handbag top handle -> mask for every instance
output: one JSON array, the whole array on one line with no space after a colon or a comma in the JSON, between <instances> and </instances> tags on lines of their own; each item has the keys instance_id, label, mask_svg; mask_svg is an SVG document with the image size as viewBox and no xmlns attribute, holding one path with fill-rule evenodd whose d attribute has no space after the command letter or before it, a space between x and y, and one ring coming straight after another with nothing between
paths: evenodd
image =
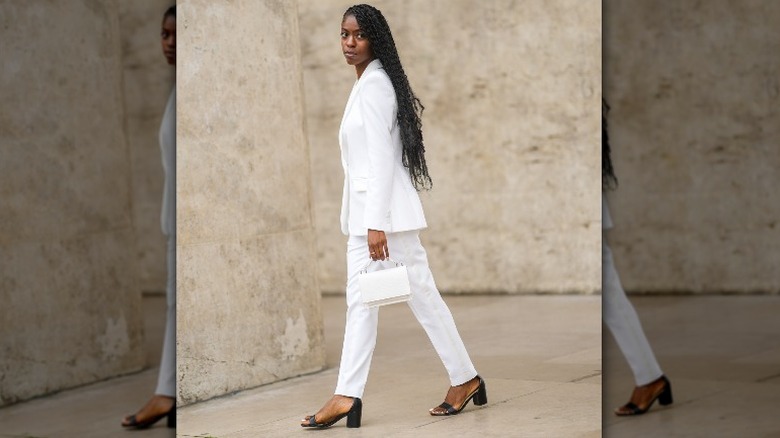
<instances>
[{"instance_id":1,"label":"handbag top handle","mask_svg":"<svg viewBox=\"0 0 780 438\"><path fill-rule=\"evenodd\" d=\"M400 262L388 257L384 260L376 260L377 262L386 261L391 261L389 262L395 263L396 267L403 266L405 265L401 262ZM369 260L369 261L359 272L359 274L367 273L367 270L371 264L372 263L376 261L374 260Z\"/></svg>"}]
</instances>

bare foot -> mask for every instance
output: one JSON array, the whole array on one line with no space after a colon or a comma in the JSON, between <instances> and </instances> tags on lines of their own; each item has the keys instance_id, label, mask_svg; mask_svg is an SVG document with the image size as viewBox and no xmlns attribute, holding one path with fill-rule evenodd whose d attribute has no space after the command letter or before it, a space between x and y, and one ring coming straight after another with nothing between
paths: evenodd
<instances>
[{"instance_id":1,"label":"bare foot","mask_svg":"<svg viewBox=\"0 0 780 438\"><path fill-rule=\"evenodd\" d=\"M340 395L334 395L315 415L315 422L321 424L328 423L337 417L350 411L354 402L354 398ZM302 425L308 425L311 417L311 415L307 415L301 422Z\"/></svg>"},{"instance_id":2,"label":"bare foot","mask_svg":"<svg viewBox=\"0 0 780 438\"><path fill-rule=\"evenodd\" d=\"M136 414L126 416L122 422L122 426L129 427L136 424L143 425L155 417L162 417L172 409L175 404L175 399L171 397L159 395L154 395ZM134 424L131 417L135 417L135 422Z\"/></svg>"},{"instance_id":3,"label":"bare foot","mask_svg":"<svg viewBox=\"0 0 780 438\"><path fill-rule=\"evenodd\" d=\"M468 397L475 392L476 392L480 385L480 378L477 376L465 383L457 386L451 386L449 389L444 401L450 405L456 410L460 410ZM446 415L448 410L440 406L436 406L428 411L433 415Z\"/></svg>"},{"instance_id":4,"label":"bare foot","mask_svg":"<svg viewBox=\"0 0 780 438\"><path fill-rule=\"evenodd\" d=\"M629 403L616 409L614 414L623 416L628 415L634 415L644 413L666 388L667 383L663 376L648 384L635 387L632 393Z\"/></svg>"}]
</instances>

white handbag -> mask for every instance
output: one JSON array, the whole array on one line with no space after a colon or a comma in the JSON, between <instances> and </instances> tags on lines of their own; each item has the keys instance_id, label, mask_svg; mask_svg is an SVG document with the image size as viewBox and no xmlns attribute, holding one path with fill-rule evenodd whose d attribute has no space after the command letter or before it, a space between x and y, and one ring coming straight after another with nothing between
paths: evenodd
<instances>
[{"instance_id":1,"label":"white handbag","mask_svg":"<svg viewBox=\"0 0 780 438\"><path fill-rule=\"evenodd\" d=\"M369 307L374 307L408 301L411 297L409 280L406 266L401 263L388 258L387 260L396 264L397 267L374 271L369 273L368 269L373 261L372 259L359 273L358 276L359 287L361 294L362 302Z\"/></svg>"}]
</instances>

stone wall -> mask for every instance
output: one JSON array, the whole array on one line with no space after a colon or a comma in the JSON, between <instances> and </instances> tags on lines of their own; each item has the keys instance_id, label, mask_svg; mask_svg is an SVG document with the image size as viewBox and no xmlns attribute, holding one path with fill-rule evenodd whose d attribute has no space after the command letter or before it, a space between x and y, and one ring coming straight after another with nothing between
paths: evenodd
<instances>
[{"instance_id":1,"label":"stone wall","mask_svg":"<svg viewBox=\"0 0 780 438\"><path fill-rule=\"evenodd\" d=\"M161 120L171 90L174 85L175 69L168 65L162 54L160 39L160 30L163 13L175 0L147 0L139 2L119 2L119 13L122 45L123 89L125 98L126 130L129 144L133 178L132 197L140 286L143 291L165 293L166 275L166 237L161 233L160 218L163 184L163 175L158 134Z\"/></svg>"},{"instance_id":2,"label":"stone wall","mask_svg":"<svg viewBox=\"0 0 780 438\"><path fill-rule=\"evenodd\" d=\"M193 0L180 2L177 7L178 57L182 61L177 68L178 127L177 200L178 253L177 268L177 325L178 401L184 404L322 369L325 362L319 287L316 274L315 239L310 202L310 180L308 146L306 141L297 8L295 1L247 0L228 2Z\"/></svg>"},{"instance_id":3,"label":"stone wall","mask_svg":"<svg viewBox=\"0 0 780 438\"><path fill-rule=\"evenodd\" d=\"M644 0L628 2L604 1L605 45L605 94L611 106L610 135L619 188L608 196L616 228L609 236L626 290L641 292L777 292L780 288L780 278L775 274L780 263L780 207L776 192L780 182L780 154L776 153L780 137L780 35L776 29L780 16L780 3L770 0L734 2L724 0L665 2Z\"/></svg>"},{"instance_id":4,"label":"stone wall","mask_svg":"<svg viewBox=\"0 0 780 438\"><path fill-rule=\"evenodd\" d=\"M125 134L119 15L118 1L73 1L67 2L0 2L0 41L3 57L0 79L3 103L0 107L0 255L0 406L140 369L144 360L132 204L132 177L127 138Z\"/></svg>"},{"instance_id":5,"label":"stone wall","mask_svg":"<svg viewBox=\"0 0 780 438\"><path fill-rule=\"evenodd\" d=\"M556 293L592 293L600 290L600 180L601 2L593 0L476 1L468 0L374 1L388 20L410 83L425 106L423 120L427 159L435 188L422 196L429 227L422 235L441 292ZM351 2L330 0L300 3L305 90L317 235L320 283L325 292L344 293L346 238L340 234L339 215L343 177L336 134L350 89L356 78L354 68L347 65L341 53L339 34L342 15Z\"/></svg>"}]
</instances>

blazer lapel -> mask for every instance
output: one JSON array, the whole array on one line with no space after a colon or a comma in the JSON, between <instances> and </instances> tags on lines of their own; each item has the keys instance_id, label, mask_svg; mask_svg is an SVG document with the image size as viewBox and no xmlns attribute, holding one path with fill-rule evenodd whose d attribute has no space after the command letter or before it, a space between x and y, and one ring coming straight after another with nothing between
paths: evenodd
<instances>
[{"instance_id":1,"label":"blazer lapel","mask_svg":"<svg viewBox=\"0 0 780 438\"><path fill-rule=\"evenodd\" d=\"M343 149L342 139L343 131L342 133L344 121L348 114L355 99L355 98L359 83L357 80L354 84L349 96L341 121L339 129L339 146Z\"/></svg>"},{"instance_id":2,"label":"blazer lapel","mask_svg":"<svg viewBox=\"0 0 780 438\"><path fill-rule=\"evenodd\" d=\"M339 131L339 140L340 146L344 146L342 144L341 134L343 127L344 121L349 113L359 91L360 87L363 83L358 79L353 86L341 120ZM370 62L361 76L362 77L374 70L382 68L381 60L380 62L379 59L375 59Z\"/></svg>"},{"instance_id":3,"label":"blazer lapel","mask_svg":"<svg viewBox=\"0 0 780 438\"><path fill-rule=\"evenodd\" d=\"M358 79L353 86L341 120L339 131L339 143L342 154L342 163L345 169L347 168L346 153L344 149L343 138L343 126L346 118L350 112L359 92L362 82ZM382 68L381 60L377 59L373 59L366 68L361 76L361 78L372 71Z\"/></svg>"}]
</instances>

